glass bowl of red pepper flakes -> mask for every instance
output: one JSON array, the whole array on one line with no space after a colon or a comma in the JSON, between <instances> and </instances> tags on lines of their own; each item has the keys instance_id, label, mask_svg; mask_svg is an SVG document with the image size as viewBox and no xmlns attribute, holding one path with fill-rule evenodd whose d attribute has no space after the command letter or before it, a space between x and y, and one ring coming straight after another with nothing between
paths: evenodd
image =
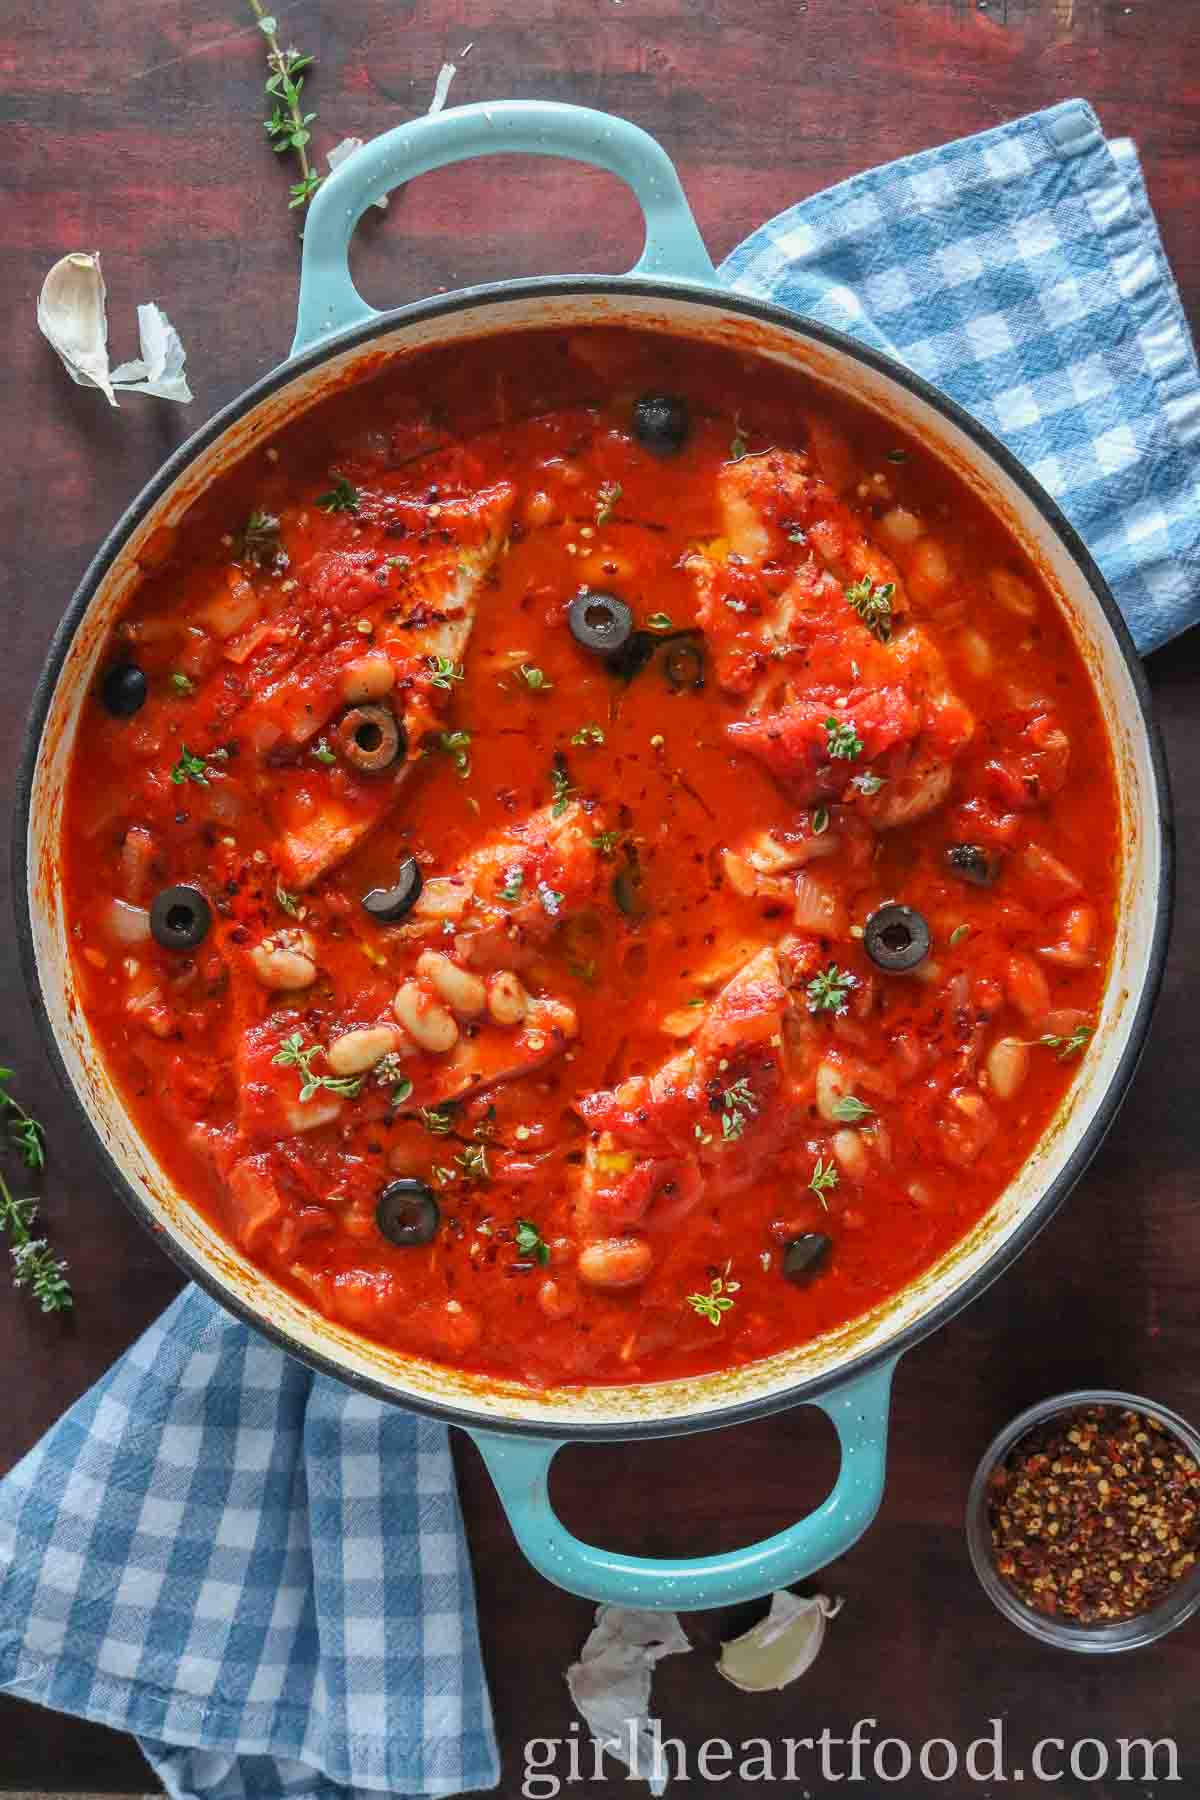
<instances>
[{"instance_id":1,"label":"glass bowl of red pepper flakes","mask_svg":"<svg viewBox=\"0 0 1200 1800\"><path fill-rule=\"evenodd\" d=\"M1047 1400L1021 1414L994 1440L976 1470L968 1501L967 1530L971 1558L982 1585L1002 1614L1037 1638L1063 1648L1104 1653L1139 1647L1161 1637L1200 1608L1200 1437L1186 1420L1137 1395L1108 1390L1081 1390Z\"/></svg>"}]
</instances>

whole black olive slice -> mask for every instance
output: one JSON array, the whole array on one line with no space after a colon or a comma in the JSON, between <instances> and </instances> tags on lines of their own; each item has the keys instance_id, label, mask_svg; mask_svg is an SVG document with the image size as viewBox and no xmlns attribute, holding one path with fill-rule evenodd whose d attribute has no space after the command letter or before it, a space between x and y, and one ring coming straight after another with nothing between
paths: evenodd
<instances>
[{"instance_id":1,"label":"whole black olive slice","mask_svg":"<svg viewBox=\"0 0 1200 1800\"><path fill-rule=\"evenodd\" d=\"M148 682L144 671L134 663L126 661L112 666L104 676L101 686L101 697L106 710L115 717L130 717L140 710L148 695Z\"/></svg>"},{"instance_id":2,"label":"whole black olive slice","mask_svg":"<svg viewBox=\"0 0 1200 1800\"><path fill-rule=\"evenodd\" d=\"M998 856L977 845L969 844L955 844L946 850L946 861L951 872L963 880L975 885L985 887L993 884L999 872L1000 860Z\"/></svg>"},{"instance_id":3,"label":"whole black olive slice","mask_svg":"<svg viewBox=\"0 0 1200 1800\"><path fill-rule=\"evenodd\" d=\"M681 397L667 394L651 394L642 396L635 404L633 418L635 436L644 447L660 457L678 453L687 438L690 426L689 411L686 403Z\"/></svg>"},{"instance_id":4,"label":"whole black olive slice","mask_svg":"<svg viewBox=\"0 0 1200 1800\"><path fill-rule=\"evenodd\" d=\"M349 708L336 723L333 733L337 745L344 758L361 771L371 773L383 771L394 763L406 748L406 733L390 708L379 705L363 705Z\"/></svg>"},{"instance_id":5,"label":"whole black olive slice","mask_svg":"<svg viewBox=\"0 0 1200 1800\"><path fill-rule=\"evenodd\" d=\"M664 668L668 682L677 691L703 688L705 680L705 662L702 644L693 638L686 638L671 645L664 658Z\"/></svg>"},{"instance_id":6,"label":"whole black olive slice","mask_svg":"<svg viewBox=\"0 0 1200 1800\"><path fill-rule=\"evenodd\" d=\"M190 885L175 885L162 890L152 901L150 909L150 926L153 937L163 947L173 950L187 950L196 948L208 934L212 920L211 909L203 893Z\"/></svg>"},{"instance_id":7,"label":"whole black olive slice","mask_svg":"<svg viewBox=\"0 0 1200 1800\"><path fill-rule=\"evenodd\" d=\"M864 949L876 966L888 972L906 972L920 964L929 953L931 942L929 926L923 915L914 909L898 903L888 903L877 910L866 921L863 940Z\"/></svg>"},{"instance_id":8,"label":"whole black olive slice","mask_svg":"<svg viewBox=\"0 0 1200 1800\"><path fill-rule=\"evenodd\" d=\"M568 624L574 639L584 648L607 659L617 656L629 641L633 628L633 615L628 605L615 596L584 588L571 602L568 614Z\"/></svg>"},{"instance_id":9,"label":"whole black olive slice","mask_svg":"<svg viewBox=\"0 0 1200 1800\"><path fill-rule=\"evenodd\" d=\"M824 1233L806 1233L787 1244L783 1259L782 1271L786 1279L797 1284L803 1284L819 1273L832 1248L832 1240Z\"/></svg>"},{"instance_id":10,"label":"whole black olive slice","mask_svg":"<svg viewBox=\"0 0 1200 1800\"><path fill-rule=\"evenodd\" d=\"M382 1190L377 1201L376 1220L380 1231L391 1243L400 1247L418 1247L432 1242L440 1223L440 1211L433 1193L427 1184L416 1178L406 1177L392 1181Z\"/></svg>"},{"instance_id":11,"label":"whole black olive slice","mask_svg":"<svg viewBox=\"0 0 1200 1800\"><path fill-rule=\"evenodd\" d=\"M423 879L420 867L415 857L409 856L401 863L396 884L390 888L378 888L370 890L362 898L363 908L375 919L384 923L394 922L405 916L413 907L422 892Z\"/></svg>"}]
</instances>

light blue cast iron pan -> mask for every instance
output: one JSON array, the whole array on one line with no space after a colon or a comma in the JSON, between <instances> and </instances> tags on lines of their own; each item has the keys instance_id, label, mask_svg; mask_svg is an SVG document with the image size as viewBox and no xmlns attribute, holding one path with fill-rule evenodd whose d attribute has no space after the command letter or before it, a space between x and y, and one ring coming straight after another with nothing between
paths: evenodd
<instances>
[{"instance_id":1,"label":"light blue cast iron pan","mask_svg":"<svg viewBox=\"0 0 1200 1800\"><path fill-rule=\"evenodd\" d=\"M896 1360L1004 1271L1065 1198L1101 1142L1138 1062L1163 964L1170 905L1168 802L1163 762L1134 648L1098 569L1051 500L1001 445L951 402L898 365L806 319L721 289L667 154L634 124L586 110L536 102L497 102L415 120L375 140L324 183L311 206L305 233L296 336L289 360L223 411L176 453L125 514L92 563L58 631L35 696L21 777L15 839L17 921L28 984L58 1070L77 1101L118 1192L191 1276L231 1310L318 1370L469 1429L485 1456L525 1555L550 1580L593 1599L664 1608L706 1608L745 1600L798 1581L848 1549L873 1520L883 1489L889 1388ZM368 1345L278 1289L219 1238L159 1169L124 1112L73 1001L66 931L57 890L59 799L73 739L114 614L137 579L137 553L152 532L171 524L213 479L338 385L378 368L381 355L538 325L569 328L593 321L737 345L742 352L801 367L921 435L1003 510L1058 588L1103 697L1116 760L1127 842L1118 951L1100 1025L1069 1101L1033 1159L976 1233L927 1276L872 1316L811 1346L729 1374L636 1388L538 1393L436 1367ZM646 247L628 276L523 280L478 287L378 314L355 291L347 261L351 232L367 206L393 188L439 166L499 152L563 156L605 168L630 184L645 214ZM546 1494L550 1461L567 1439L653 1436L710 1429L801 1403L819 1405L835 1423L843 1451L839 1477L825 1504L784 1532L731 1554L676 1561L619 1556L578 1541L555 1519Z\"/></svg>"}]
</instances>

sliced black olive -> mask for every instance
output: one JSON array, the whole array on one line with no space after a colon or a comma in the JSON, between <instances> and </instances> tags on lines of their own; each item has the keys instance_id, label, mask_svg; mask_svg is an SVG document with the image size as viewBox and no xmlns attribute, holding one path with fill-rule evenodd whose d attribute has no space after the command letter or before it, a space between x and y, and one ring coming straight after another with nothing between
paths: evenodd
<instances>
[{"instance_id":1,"label":"sliced black olive","mask_svg":"<svg viewBox=\"0 0 1200 1800\"><path fill-rule=\"evenodd\" d=\"M963 880L978 886L991 886L999 874L1000 858L977 845L969 844L956 844L947 849L946 860L951 872Z\"/></svg>"},{"instance_id":2,"label":"sliced black olive","mask_svg":"<svg viewBox=\"0 0 1200 1800\"><path fill-rule=\"evenodd\" d=\"M152 901L150 911L150 928L155 939L163 947L174 950L187 950L196 948L208 934L212 920L211 908L202 892L188 885L175 885L162 890Z\"/></svg>"},{"instance_id":3,"label":"sliced black olive","mask_svg":"<svg viewBox=\"0 0 1200 1800\"><path fill-rule=\"evenodd\" d=\"M388 1184L379 1195L375 1218L380 1231L392 1244L402 1247L418 1247L429 1243L437 1232L440 1221L440 1211L432 1190L420 1179L408 1177L398 1179Z\"/></svg>"},{"instance_id":4,"label":"sliced black olive","mask_svg":"<svg viewBox=\"0 0 1200 1800\"><path fill-rule=\"evenodd\" d=\"M832 1248L832 1240L824 1233L807 1233L789 1242L784 1253L782 1271L786 1279L797 1284L803 1284L813 1278L825 1263Z\"/></svg>"},{"instance_id":5,"label":"sliced black olive","mask_svg":"<svg viewBox=\"0 0 1200 1800\"><path fill-rule=\"evenodd\" d=\"M333 734L339 750L346 760L363 772L379 772L391 766L406 748L406 733L391 709L380 705L363 705L348 709L336 723Z\"/></svg>"},{"instance_id":6,"label":"sliced black olive","mask_svg":"<svg viewBox=\"0 0 1200 1800\"><path fill-rule=\"evenodd\" d=\"M568 615L569 628L576 641L584 648L607 659L615 658L627 644L633 631L633 615L628 605L615 596L585 588L571 602Z\"/></svg>"},{"instance_id":7,"label":"sliced black olive","mask_svg":"<svg viewBox=\"0 0 1200 1800\"><path fill-rule=\"evenodd\" d=\"M635 435L641 444L656 455L666 456L678 453L687 438L690 426L687 403L678 396L663 394L644 395L635 403L633 419Z\"/></svg>"},{"instance_id":8,"label":"sliced black olive","mask_svg":"<svg viewBox=\"0 0 1200 1800\"><path fill-rule=\"evenodd\" d=\"M866 920L863 941L864 949L876 966L888 972L906 972L920 964L929 953L931 942L929 926L923 915L914 909L898 903L890 903L881 907Z\"/></svg>"},{"instance_id":9,"label":"sliced black olive","mask_svg":"<svg viewBox=\"0 0 1200 1800\"><path fill-rule=\"evenodd\" d=\"M394 922L404 917L412 908L422 892L423 879L420 867L414 856L409 856L401 863L396 884L390 888L375 888L362 897L363 908L375 919L384 923Z\"/></svg>"},{"instance_id":10,"label":"sliced black olive","mask_svg":"<svg viewBox=\"0 0 1200 1800\"><path fill-rule=\"evenodd\" d=\"M621 650L614 656L608 659L608 668L628 683L652 660L663 642L659 635L641 629L633 631Z\"/></svg>"},{"instance_id":11,"label":"sliced black olive","mask_svg":"<svg viewBox=\"0 0 1200 1800\"><path fill-rule=\"evenodd\" d=\"M130 662L122 662L111 667L104 676L101 687L101 697L106 710L115 717L130 717L141 709L148 695L148 681L143 669Z\"/></svg>"},{"instance_id":12,"label":"sliced black olive","mask_svg":"<svg viewBox=\"0 0 1200 1800\"><path fill-rule=\"evenodd\" d=\"M705 680L705 661L702 643L694 638L686 638L671 645L664 658L664 667L668 682L677 691L703 688Z\"/></svg>"}]
</instances>

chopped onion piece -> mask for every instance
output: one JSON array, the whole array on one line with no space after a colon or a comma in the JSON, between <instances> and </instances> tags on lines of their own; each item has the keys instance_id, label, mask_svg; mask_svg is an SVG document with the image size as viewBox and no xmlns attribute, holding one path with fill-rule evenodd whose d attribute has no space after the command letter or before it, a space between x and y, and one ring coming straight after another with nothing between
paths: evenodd
<instances>
[{"instance_id":1,"label":"chopped onion piece","mask_svg":"<svg viewBox=\"0 0 1200 1800\"><path fill-rule=\"evenodd\" d=\"M113 898L108 905L107 923L113 937L123 945L134 945L149 941L151 935L149 910L130 904L118 898Z\"/></svg>"}]
</instances>

